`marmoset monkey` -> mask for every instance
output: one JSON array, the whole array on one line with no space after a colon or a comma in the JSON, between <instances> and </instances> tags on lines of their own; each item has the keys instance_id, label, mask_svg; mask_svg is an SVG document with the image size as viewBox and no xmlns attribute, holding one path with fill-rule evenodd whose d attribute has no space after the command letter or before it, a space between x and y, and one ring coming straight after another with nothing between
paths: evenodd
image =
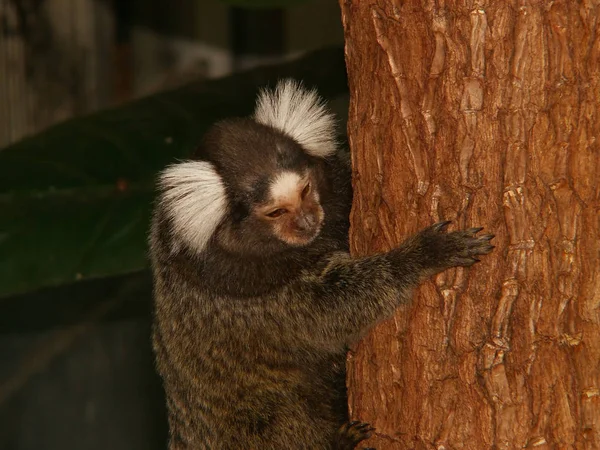
<instances>
[{"instance_id":1,"label":"marmoset monkey","mask_svg":"<svg viewBox=\"0 0 600 450\"><path fill-rule=\"evenodd\" d=\"M492 235L475 236L481 228L446 233L447 221L428 227L390 252L359 258L350 257L348 250L348 218L351 201L350 168L348 157L337 147L334 118L316 93L289 79L260 94L252 117L220 121L208 131L193 159L168 166L159 177L160 195L154 212L150 243L154 279L155 311L153 342L158 367L166 392L170 431L169 449L285 450L296 449L352 449L373 431L368 424L348 422L345 385L346 347L381 320L391 316L398 304L410 301L411 292L419 282L449 267L473 265L478 255L490 253Z\"/></svg>"}]
</instances>

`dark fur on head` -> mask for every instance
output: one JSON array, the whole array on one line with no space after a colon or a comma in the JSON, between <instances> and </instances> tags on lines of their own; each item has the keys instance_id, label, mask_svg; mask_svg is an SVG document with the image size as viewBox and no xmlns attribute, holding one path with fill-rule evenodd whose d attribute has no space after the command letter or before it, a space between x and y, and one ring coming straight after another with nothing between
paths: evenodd
<instances>
[{"instance_id":1,"label":"dark fur on head","mask_svg":"<svg viewBox=\"0 0 600 450\"><path fill-rule=\"evenodd\" d=\"M359 259L349 257L347 235L351 197L349 156L335 146L333 119L316 94L289 80L261 94L254 117L219 122L207 134L194 159L169 167L161 174L161 195L154 214L150 244L155 287L154 349L167 396L170 430L170 449L351 449L373 431L365 424L348 422L345 386L346 346L408 299L412 288L425 278L448 267L474 264L476 255L490 252L491 235L476 237L477 229L446 233L447 222L426 229L391 252Z\"/></svg>"},{"instance_id":2,"label":"dark fur on head","mask_svg":"<svg viewBox=\"0 0 600 450\"><path fill-rule=\"evenodd\" d=\"M264 258L288 251L290 246L273 236L271 226L263 221L258 220L252 213L254 206L268 200L269 186L280 173L287 171L298 173L310 172L316 183L316 190L323 194L322 203L326 211L325 217L328 222L342 221L347 222L348 207L350 199L349 173L334 175L335 171L344 170L335 159L341 155L334 155L333 161L308 155L299 144L282 132L250 119L234 119L217 123L207 134L202 145L195 154L195 158L212 162L223 180L227 180L225 186L229 202L229 213L217 230L213 244L238 255ZM335 190L342 193L342 197L335 199L331 194ZM346 240L343 228L333 227L342 233L338 236Z\"/></svg>"}]
</instances>

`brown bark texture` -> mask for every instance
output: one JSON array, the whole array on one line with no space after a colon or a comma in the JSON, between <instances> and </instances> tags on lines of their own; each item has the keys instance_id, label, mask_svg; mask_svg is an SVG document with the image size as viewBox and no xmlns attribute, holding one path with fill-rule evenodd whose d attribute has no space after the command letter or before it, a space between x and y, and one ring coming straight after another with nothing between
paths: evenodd
<instances>
[{"instance_id":1,"label":"brown bark texture","mask_svg":"<svg viewBox=\"0 0 600 450\"><path fill-rule=\"evenodd\" d=\"M390 249L416 230L443 219L453 220L454 228L481 226L495 235L496 250L472 268L447 270L415 292L413 304L400 308L395 316L376 327L349 355L348 382L352 417L374 424L377 434L365 444L381 449L600 449L600 151L600 1L468 0L464 1L422 0L408 1L340 0L346 40L346 53L351 97L348 130L353 159L354 202L351 233L352 251L358 256Z\"/></svg>"}]
</instances>

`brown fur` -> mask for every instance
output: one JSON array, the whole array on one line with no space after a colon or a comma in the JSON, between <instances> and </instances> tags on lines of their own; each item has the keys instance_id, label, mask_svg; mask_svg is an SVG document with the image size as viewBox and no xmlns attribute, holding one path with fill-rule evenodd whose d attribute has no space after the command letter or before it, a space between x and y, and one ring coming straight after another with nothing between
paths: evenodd
<instances>
[{"instance_id":1,"label":"brown fur","mask_svg":"<svg viewBox=\"0 0 600 450\"><path fill-rule=\"evenodd\" d=\"M345 385L346 346L379 321L390 316L398 304L409 301L412 290L421 280L449 267L474 264L476 255L491 252L490 236L475 237L477 229L445 233L445 222L426 229L389 253L354 259L348 254L347 231L351 198L348 156L342 153L325 160L308 156L298 144L281 133L246 118L217 124L208 134L196 157L213 163L227 186L230 209L206 249L199 254L186 247L164 214L164 204L157 203L151 233L151 252L155 286L154 346L158 370L164 380L170 423L170 449L351 449L372 431L364 424L348 424ZM317 237L304 246L291 246L275 236L268 221L252 219L254 208L263 202L264 183L284 170L310 171L325 216Z\"/></svg>"}]
</instances>

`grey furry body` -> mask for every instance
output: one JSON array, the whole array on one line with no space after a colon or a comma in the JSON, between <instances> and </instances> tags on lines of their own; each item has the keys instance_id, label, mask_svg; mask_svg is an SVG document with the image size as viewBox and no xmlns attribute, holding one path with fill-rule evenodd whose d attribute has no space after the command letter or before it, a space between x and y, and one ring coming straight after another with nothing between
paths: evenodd
<instances>
[{"instance_id":1,"label":"grey furry body","mask_svg":"<svg viewBox=\"0 0 600 450\"><path fill-rule=\"evenodd\" d=\"M213 236L198 250L179 234L168 211L169 202L159 201L155 210L150 243L155 286L154 346L158 370L164 381L169 416L170 450L183 449L350 449L367 436L369 429L348 422L345 383L346 348L376 323L390 316L399 304L409 302L413 288L424 279L449 267L476 263L476 255L491 252L490 235L475 237L479 229L446 233L447 222L427 228L388 253L354 259L348 253L348 218L351 202L350 172L346 153L337 150L324 156L307 154L288 134L242 119L217 126L208 136L195 158L212 162L224 184L229 207ZM271 171L285 165L308 167L314 177L325 219L317 236L305 246L286 246L257 231L255 237L243 229L247 216L247 203L257 189L244 186L260 186L260 170ZM241 142L248 151L244 160L234 158Z\"/></svg>"},{"instance_id":2,"label":"grey furry body","mask_svg":"<svg viewBox=\"0 0 600 450\"><path fill-rule=\"evenodd\" d=\"M345 386L345 363L347 338L358 334L352 305L344 306L344 299L319 282L332 262L348 259L347 229L351 196L349 172L343 163L334 162L340 172L328 178L335 182L330 191L339 193L338 198L324 199L327 221L326 230L307 248L293 249L280 255L268 255L242 260L212 244L202 256L183 250L173 253L173 235L159 207L153 222L151 242L155 284L155 308L154 345L159 373L163 376L167 396L171 434L170 449L232 449L236 448L279 449L326 449L333 444L338 428L348 420ZM347 323L330 330L326 318L338 308L346 311Z\"/></svg>"}]
</instances>

